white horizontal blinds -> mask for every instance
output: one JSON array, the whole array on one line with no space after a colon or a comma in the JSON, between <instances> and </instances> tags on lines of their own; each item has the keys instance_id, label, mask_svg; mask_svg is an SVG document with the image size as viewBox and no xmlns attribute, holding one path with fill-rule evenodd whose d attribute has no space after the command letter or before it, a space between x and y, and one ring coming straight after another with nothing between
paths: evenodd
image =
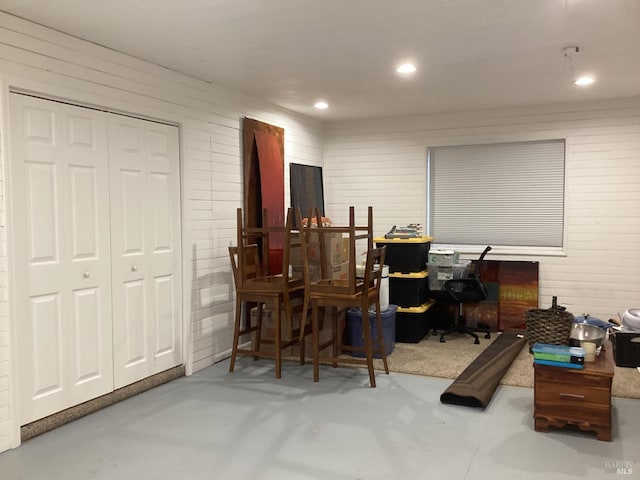
<instances>
[{"instance_id":1,"label":"white horizontal blinds","mask_svg":"<svg viewBox=\"0 0 640 480\"><path fill-rule=\"evenodd\" d=\"M440 243L453 244L552 247L561 247L563 240L564 182L565 140L538 142L444 147L430 148L430 233Z\"/></svg>"}]
</instances>

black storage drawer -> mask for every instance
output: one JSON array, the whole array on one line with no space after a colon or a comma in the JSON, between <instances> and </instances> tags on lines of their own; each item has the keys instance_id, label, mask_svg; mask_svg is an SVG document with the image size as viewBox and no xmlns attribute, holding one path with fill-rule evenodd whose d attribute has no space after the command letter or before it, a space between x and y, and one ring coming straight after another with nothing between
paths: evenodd
<instances>
[{"instance_id":1,"label":"black storage drawer","mask_svg":"<svg viewBox=\"0 0 640 480\"><path fill-rule=\"evenodd\" d=\"M431 300L418 307L405 308L398 307L396 311L396 342L407 343L418 343L424 338L428 331L428 319L429 311L435 302Z\"/></svg>"},{"instance_id":2,"label":"black storage drawer","mask_svg":"<svg viewBox=\"0 0 640 480\"><path fill-rule=\"evenodd\" d=\"M620 367L640 367L640 333L630 332L618 332L612 336L611 340L615 362L616 365Z\"/></svg>"},{"instance_id":3,"label":"black storage drawer","mask_svg":"<svg viewBox=\"0 0 640 480\"><path fill-rule=\"evenodd\" d=\"M390 303L403 307L413 307L423 305L429 299L427 279L429 273L426 271L405 274L399 273L393 273L389 275L389 299Z\"/></svg>"},{"instance_id":4,"label":"black storage drawer","mask_svg":"<svg viewBox=\"0 0 640 480\"><path fill-rule=\"evenodd\" d=\"M427 262L427 257L432 237L420 237L405 239L387 239L383 237L374 238L377 247L386 246L385 264L389 266L389 273L413 273L425 270Z\"/></svg>"}]
</instances>

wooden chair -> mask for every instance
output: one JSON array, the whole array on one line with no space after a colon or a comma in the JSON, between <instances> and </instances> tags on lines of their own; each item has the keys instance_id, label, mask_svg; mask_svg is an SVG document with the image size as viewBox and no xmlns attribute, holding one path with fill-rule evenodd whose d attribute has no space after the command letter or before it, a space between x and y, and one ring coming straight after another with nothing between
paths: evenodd
<instances>
[{"instance_id":1,"label":"wooden chair","mask_svg":"<svg viewBox=\"0 0 640 480\"><path fill-rule=\"evenodd\" d=\"M348 275L346 279L334 279L329 276L326 261L322 260L323 278L309 283L307 288L312 312L313 366L314 381L319 381L320 352L331 347L331 355L322 358L331 362L333 366L337 367L338 362L367 365L371 387L375 387L375 374L373 366L373 354L379 353L383 361L385 372L389 373L384 343L379 294L386 247L373 248L372 231L372 208L368 213L368 225L364 227L355 226L354 210L351 206L349 227L322 227L320 221L317 228L306 227L305 231L308 241L310 232L316 233L321 242L324 234L334 232L348 232L349 256ZM340 312L352 307L359 307L362 311L362 323L363 345L359 347L343 345L338 321ZM360 239L367 239L367 255L363 280L356 277L356 242ZM331 309L331 338L320 345L320 326L327 308ZM373 305L375 309L378 335L372 339L369 319L369 309ZM339 357L343 351L364 353L366 358Z\"/></svg>"},{"instance_id":2,"label":"wooden chair","mask_svg":"<svg viewBox=\"0 0 640 480\"><path fill-rule=\"evenodd\" d=\"M236 291L236 308L230 372L234 371L237 354L251 355L256 359L262 357L275 357L275 378L281 378L282 351L295 345L299 346L301 365L305 360L304 338L310 332L310 328L304 328L307 310L309 305L305 287L308 282L308 270L305 235L295 232L292 227L294 215L298 226L302 224L299 209L289 209L285 226L268 226L265 213L262 227L245 227L242 216L242 209L237 210L238 245L229 249ZM268 238L271 233L283 234L282 273L269 276L267 264L269 260ZM274 340L264 339L262 335L262 320L263 308L268 308L273 318L274 326ZM245 327L242 327L242 304L247 304L247 312L251 305L256 305L255 324L250 315L245 315ZM292 252L299 249L300 267L290 272L290 260ZM251 345L249 349L240 348L240 338L247 334L252 334ZM285 340L283 338L281 312L284 312ZM299 327L294 327L293 319L296 315L300 317ZM268 352L263 349L263 345L273 345L273 352Z\"/></svg>"},{"instance_id":3,"label":"wooden chair","mask_svg":"<svg viewBox=\"0 0 640 480\"><path fill-rule=\"evenodd\" d=\"M367 225L357 225L355 219L355 210L352 205L349 209L349 226L323 226L319 209L313 209L305 230L307 243L312 242L311 233L319 244L320 258L320 272L323 288L329 289L334 285L332 281L328 256L330 253L326 250L327 238L330 234L346 235L348 246L348 283L340 282L336 284L340 293L344 293L346 288L349 293L355 293L356 285L356 268L358 260L356 247L360 241L366 240L365 252L373 248L373 214L372 207L368 207ZM313 222L316 226L311 226ZM315 222L311 219L315 218Z\"/></svg>"}]
</instances>

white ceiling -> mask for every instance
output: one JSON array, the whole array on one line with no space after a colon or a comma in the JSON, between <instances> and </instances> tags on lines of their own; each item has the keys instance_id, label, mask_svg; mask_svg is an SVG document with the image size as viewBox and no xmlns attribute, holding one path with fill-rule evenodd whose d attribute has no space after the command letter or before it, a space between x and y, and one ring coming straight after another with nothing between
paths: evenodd
<instances>
[{"instance_id":1,"label":"white ceiling","mask_svg":"<svg viewBox=\"0 0 640 480\"><path fill-rule=\"evenodd\" d=\"M0 10L203 80L264 99L297 112L328 120L364 118L640 96L640 0L0 0ZM415 63L419 70L410 78L400 78L393 69L406 59ZM588 88L574 86L570 81L583 72L595 75L597 82ZM578 45L581 52L571 60L563 55L564 47ZM331 104L328 110L318 111L311 106L319 98Z\"/></svg>"}]
</instances>

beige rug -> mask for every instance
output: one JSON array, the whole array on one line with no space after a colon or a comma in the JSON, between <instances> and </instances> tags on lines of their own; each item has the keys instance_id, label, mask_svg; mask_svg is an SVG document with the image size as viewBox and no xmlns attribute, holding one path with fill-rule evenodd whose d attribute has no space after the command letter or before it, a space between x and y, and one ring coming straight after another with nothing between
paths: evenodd
<instances>
[{"instance_id":1,"label":"beige rug","mask_svg":"<svg viewBox=\"0 0 640 480\"><path fill-rule=\"evenodd\" d=\"M439 342L439 337L429 335L419 343L415 344L407 343L396 343L392 354L388 356L389 369L394 372L454 379L495 339L496 335L492 333L492 340L487 340L480 336L481 345L475 345L471 336L451 335L444 344ZM533 357L525 346L501 381L500 384L533 388ZM613 383L612 394L617 397L640 398L640 373L637 368L628 368L616 367ZM375 363L376 369L382 369L382 361L377 359Z\"/></svg>"}]
</instances>

